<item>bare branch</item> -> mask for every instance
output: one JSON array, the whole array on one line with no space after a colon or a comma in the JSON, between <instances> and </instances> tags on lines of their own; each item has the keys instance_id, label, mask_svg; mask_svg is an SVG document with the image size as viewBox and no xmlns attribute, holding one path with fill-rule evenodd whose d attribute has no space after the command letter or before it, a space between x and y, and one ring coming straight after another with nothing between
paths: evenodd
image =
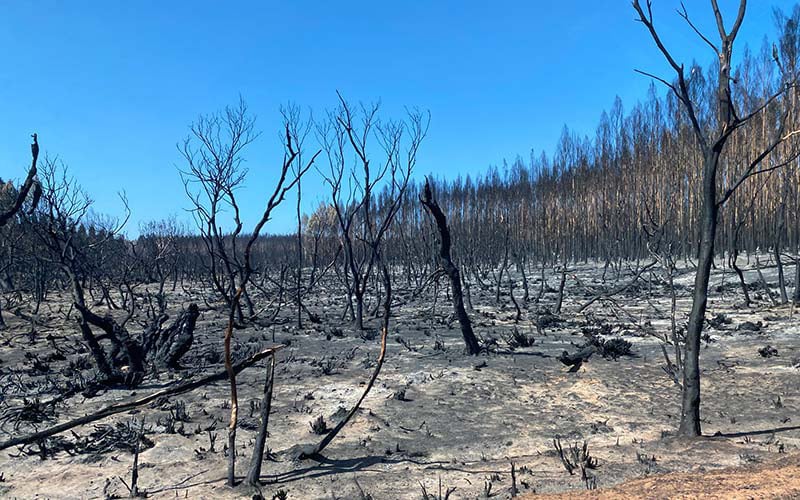
<instances>
[{"instance_id":1,"label":"bare branch","mask_svg":"<svg viewBox=\"0 0 800 500\"><path fill-rule=\"evenodd\" d=\"M719 53L719 49L696 27L690 19L686 8L684 2L681 2L681 10L677 10L678 13L687 23L704 42L714 51L715 56Z\"/></svg>"}]
</instances>

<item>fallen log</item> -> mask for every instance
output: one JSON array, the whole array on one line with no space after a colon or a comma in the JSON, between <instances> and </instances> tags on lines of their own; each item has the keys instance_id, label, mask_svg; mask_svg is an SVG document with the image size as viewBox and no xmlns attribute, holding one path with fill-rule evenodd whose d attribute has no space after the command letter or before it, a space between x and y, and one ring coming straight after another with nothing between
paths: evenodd
<instances>
[{"instance_id":1,"label":"fallen log","mask_svg":"<svg viewBox=\"0 0 800 500\"><path fill-rule=\"evenodd\" d=\"M0 451L14 446L32 443L76 427L100 420L109 416L126 411L147 404L164 396L170 396L185 393L213 382L228 379L228 373L225 369L214 374L202 378L181 383L156 392L144 397L130 401L113 404L105 407L97 411L55 426L28 435L15 438L0 443ZM270 356L286 346L280 344L259 352L233 365L233 372L237 374L261 360Z\"/></svg>"},{"instance_id":2,"label":"fallen log","mask_svg":"<svg viewBox=\"0 0 800 500\"><path fill-rule=\"evenodd\" d=\"M656 265L658 261L655 260L650 263L640 268L630 281L610 291L601 293L590 299L578 308L578 312L580 313L597 301L601 299L605 299L624 292L633 286L640 278L644 272Z\"/></svg>"},{"instance_id":3,"label":"fallen log","mask_svg":"<svg viewBox=\"0 0 800 500\"><path fill-rule=\"evenodd\" d=\"M563 351L561 355L557 359L565 365L571 367L569 372L573 373L578 371L584 362L588 360L597 350L596 346L592 345L588 345L573 354L569 354L567 351Z\"/></svg>"}]
</instances>

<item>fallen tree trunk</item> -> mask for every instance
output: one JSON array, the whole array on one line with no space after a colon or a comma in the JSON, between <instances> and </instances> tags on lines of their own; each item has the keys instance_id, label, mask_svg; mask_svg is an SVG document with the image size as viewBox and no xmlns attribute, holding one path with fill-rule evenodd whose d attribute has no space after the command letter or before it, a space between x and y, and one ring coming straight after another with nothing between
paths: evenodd
<instances>
[{"instance_id":1,"label":"fallen tree trunk","mask_svg":"<svg viewBox=\"0 0 800 500\"><path fill-rule=\"evenodd\" d=\"M29 444L60 433L78 426L84 425L149 403L162 397L182 394L216 381L228 379L228 370L223 370L214 374L196 380L184 382L135 400L109 405L97 411L35 433L11 439L0 443L0 450L6 449L13 446ZM286 346L280 344L259 352L233 366L233 371L237 374L261 360L272 355Z\"/></svg>"},{"instance_id":2,"label":"fallen tree trunk","mask_svg":"<svg viewBox=\"0 0 800 500\"><path fill-rule=\"evenodd\" d=\"M318 458L320 454L347 424L358 410L372 388L380 373L385 359L389 324L391 312L392 291L390 277L387 267L381 263L384 284L386 295L383 306L384 310L382 322L382 327L380 351L375 368L361 396L342 420L315 446L300 447L300 452L297 456L299 460L314 458Z\"/></svg>"},{"instance_id":3,"label":"fallen tree trunk","mask_svg":"<svg viewBox=\"0 0 800 500\"><path fill-rule=\"evenodd\" d=\"M584 362L588 360L598 349L593 345L582 347L579 351L570 355L567 351L563 351L558 360L565 365L571 367L569 372L573 373L578 371Z\"/></svg>"},{"instance_id":4,"label":"fallen tree trunk","mask_svg":"<svg viewBox=\"0 0 800 500\"><path fill-rule=\"evenodd\" d=\"M586 302L578 309L578 312L582 312L598 300L610 297L624 292L636 283L644 272L657 264L657 260L655 260L640 269L629 282L608 292L605 292L597 295Z\"/></svg>"}]
</instances>

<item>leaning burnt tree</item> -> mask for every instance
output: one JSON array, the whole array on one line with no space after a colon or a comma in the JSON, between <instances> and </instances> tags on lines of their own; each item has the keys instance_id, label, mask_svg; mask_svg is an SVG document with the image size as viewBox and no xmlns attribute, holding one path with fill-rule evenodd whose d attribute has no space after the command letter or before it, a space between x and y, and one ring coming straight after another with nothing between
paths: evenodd
<instances>
[{"instance_id":1,"label":"leaning burnt tree","mask_svg":"<svg viewBox=\"0 0 800 500\"><path fill-rule=\"evenodd\" d=\"M22 209L32 190L33 195L29 211L33 210L37 204L41 193L37 175L37 163L39 152L39 144L35 132L32 136L34 142L31 144L32 162L25 180L21 186L17 189L10 180L6 183L0 178L0 228L7 226ZM10 269L12 265L12 259L8 258L5 262L0 262L0 292L11 291L14 287L12 283ZM2 247L11 247L13 242L22 238L22 234L16 238L11 238L5 233L0 233L0 236L3 240ZM2 306L0 302L0 330L6 327L2 314Z\"/></svg>"},{"instance_id":2,"label":"leaning burnt tree","mask_svg":"<svg viewBox=\"0 0 800 500\"><path fill-rule=\"evenodd\" d=\"M439 260L443 271L450 280L454 313L459 323L468 354L475 355L480 354L480 346L472 328L472 324L464 306L460 272L458 268L453 262L451 256L451 238L445 215L433 197L430 184L426 178L422 196L420 196L420 202L435 220L440 237Z\"/></svg>"},{"instance_id":3,"label":"leaning burnt tree","mask_svg":"<svg viewBox=\"0 0 800 500\"><path fill-rule=\"evenodd\" d=\"M35 132L32 136L33 141L31 147L32 161L25 180L17 189L10 180L6 183L0 178L0 229L4 228L9 225L14 226L12 222L21 211L26 202L30 197L30 204L27 210L31 213L36 207L41 195L41 188L37 173L37 164L39 153L38 137ZM0 262L0 292L10 291L14 289L10 269L13 263L11 258L4 262ZM19 231L10 230L19 233L16 238L11 238L5 233L0 233L0 237L3 241L0 247L13 247L15 243L24 237L24 228L18 227ZM2 315L2 306L0 302L0 329L5 329L6 325ZM40 301L37 300L37 312Z\"/></svg>"},{"instance_id":4,"label":"leaning burnt tree","mask_svg":"<svg viewBox=\"0 0 800 500\"><path fill-rule=\"evenodd\" d=\"M25 180L15 194L9 206L0 206L0 227L5 226L22 208L32 189L33 195L31 210L35 209L41 194L41 188L37 174L37 164L39 153L38 135L35 132L32 136L33 141L31 145L32 161ZM11 183L4 185L0 178L0 190L4 191L11 191L12 187Z\"/></svg>"},{"instance_id":5,"label":"leaning burnt tree","mask_svg":"<svg viewBox=\"0 0 800 500\"><path fill-rule=\"evenodd\" d=\"M675 73L677 79L674 83L648 73L640 72L661 82L674 93L689 118L702 159L701 187L702 191L701 209L698 215L700 242L691 309L686 337L682 392L682 413L678 434L689 437L700 435L700 377L699 352L708 296L708 285L715 252L714 248L717 231L718 215L724 204L749 177L780 168L797 157L771 159L769 166L762 166L779 145L800 132L786 130L789 107L785 105L785 94L795 86L795 75L784 75L779 89L747 114L740 114L732 90L732 55L734 43L745 16L746 0L740 0L737 17L731 29L727 31L717 0L710 0L719 35L719 46L702 34L691 21L685 9L678 12L695 32L718 55L717 77L715 93L705 124L701 112L700 105L681 64L677 62L664 44L654 25L650 0L644 10L638 0L634 0L632 5L638 15L638 19L647 29L654 42ZM763 113L774 113L780 107L771 139L739 171L729 186L720 194L719 172L723 165L725 147L732 135Z\"/></svg>"}]
</instances>

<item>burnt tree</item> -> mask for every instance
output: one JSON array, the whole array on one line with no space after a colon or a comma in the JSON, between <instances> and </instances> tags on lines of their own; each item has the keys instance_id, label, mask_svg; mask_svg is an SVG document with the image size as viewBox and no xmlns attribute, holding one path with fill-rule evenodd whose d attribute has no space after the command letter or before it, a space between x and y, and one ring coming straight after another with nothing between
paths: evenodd
<instances>
[{"instance_id":1,"label":"burnt tree","mask_svg":"<svg viewBox=\"0 0 800 500\"><path fill-rule=\"evenodd\" d=\"M0 207L0 227L5 226L22 208L32 189L33 195L31 210L35 209L41 194L41 189L37 175L37 164L39 153L38 135L35 132L32 136L33 141L31 145L32 162L25 180L17 192L15 197L9 207L4 206ZM8 189L3 186L0 181L0 190L4 190ZM11 186L10 181L8 186Z\"/></svg>"},{"instance_id":2,"label":"burnt tree","mask_svg":"<svg viewBox=\"0 0 800 500\"><path fill-rule=\"evenodd\" d=\"M75 181L67 176L65 168L59 168L55 162L47 160L43 167L42 198L39 208L29 216L29 221L41 243L40 257L56 265L67 279L72 296L72 305L79 315L78 326L105 383L122 383L134 387L144 378L147 365L177 368L180 359L191 347L196 320L199 314L197 306L192 304L168 327L163 327L169 317L164 314L152 317L141 335L131 335L126 326L136 313L136 299L131 295L125 317L119 321L109 314L101 315L92 310L94 306L86 297L91 279L97 274L98 262L91 257L101 248L112 248L122 241L116 237L128 219L114 227L105 225L101 222L85 219L92 202ZM105 347L100 341L110 341L110 347ZM96 336L94 328L100 329L103 333Z\"/></svg>"},{"instance_id":3,"label":"burnt tree","mask_svg":"<svg viewBox=\"0 0 800 500\"><path fill-rule=\"evenodd\" d=\"M777 127L767 144L733 177L733 183L721 194L719 172L723 164L723 154L732 135L757 116L783 104L780 98L796 84L784 77L778 90L747 114L740 114L732 90L732 56L734 43L745 16L747 0L740 0L737 16L730 31L726 28L717 0L710 1L719 36L718 46L699 31L689 18L685 8L679 14L718 57L718 62L713 102L709 106L708 117L704 117L696 96L690 89L690 77L686 75L683 64L679 64L665 46L653 23L651 1L647 0L646 8L642 8L639 0L634 0L632 4L640 22L645 26L657 47L675 73L677 79L674 83L648 73L640 72L659 81L668 87L677 98L690 121L702 160L700 189L702 193L699 215L699 237L698 261L686 338L682 393L682 414L678 434L685 436L697 436L701 435L700 414L700 376L699 353L707 303L710 274L714 259L719 211L723 205L748 178L784 166L788 161L773 162L772 166L761 168L762 163L781 144L799 132L786 133L788 106L777 118Z\"/></svg>"},{"instance_id":4,"label":"burnt tree","mask_svg":"<svg viewBox=\"0 0 800 500\"><path fill-rule=\"evenodd\" d=\"M454 312L459 322L467 351L471 355L476 355L480 353L480 346L472 328L470 319L465 309L461 284L461 278L459 269L453 262L451 256L451 238L445 215L433 197L430 183L426 180L423 193L420 197L420 201L427 211L435 220L440 236L439 259L441 266L451 283L452 299Z\"/></svg>"}]
</instances>

